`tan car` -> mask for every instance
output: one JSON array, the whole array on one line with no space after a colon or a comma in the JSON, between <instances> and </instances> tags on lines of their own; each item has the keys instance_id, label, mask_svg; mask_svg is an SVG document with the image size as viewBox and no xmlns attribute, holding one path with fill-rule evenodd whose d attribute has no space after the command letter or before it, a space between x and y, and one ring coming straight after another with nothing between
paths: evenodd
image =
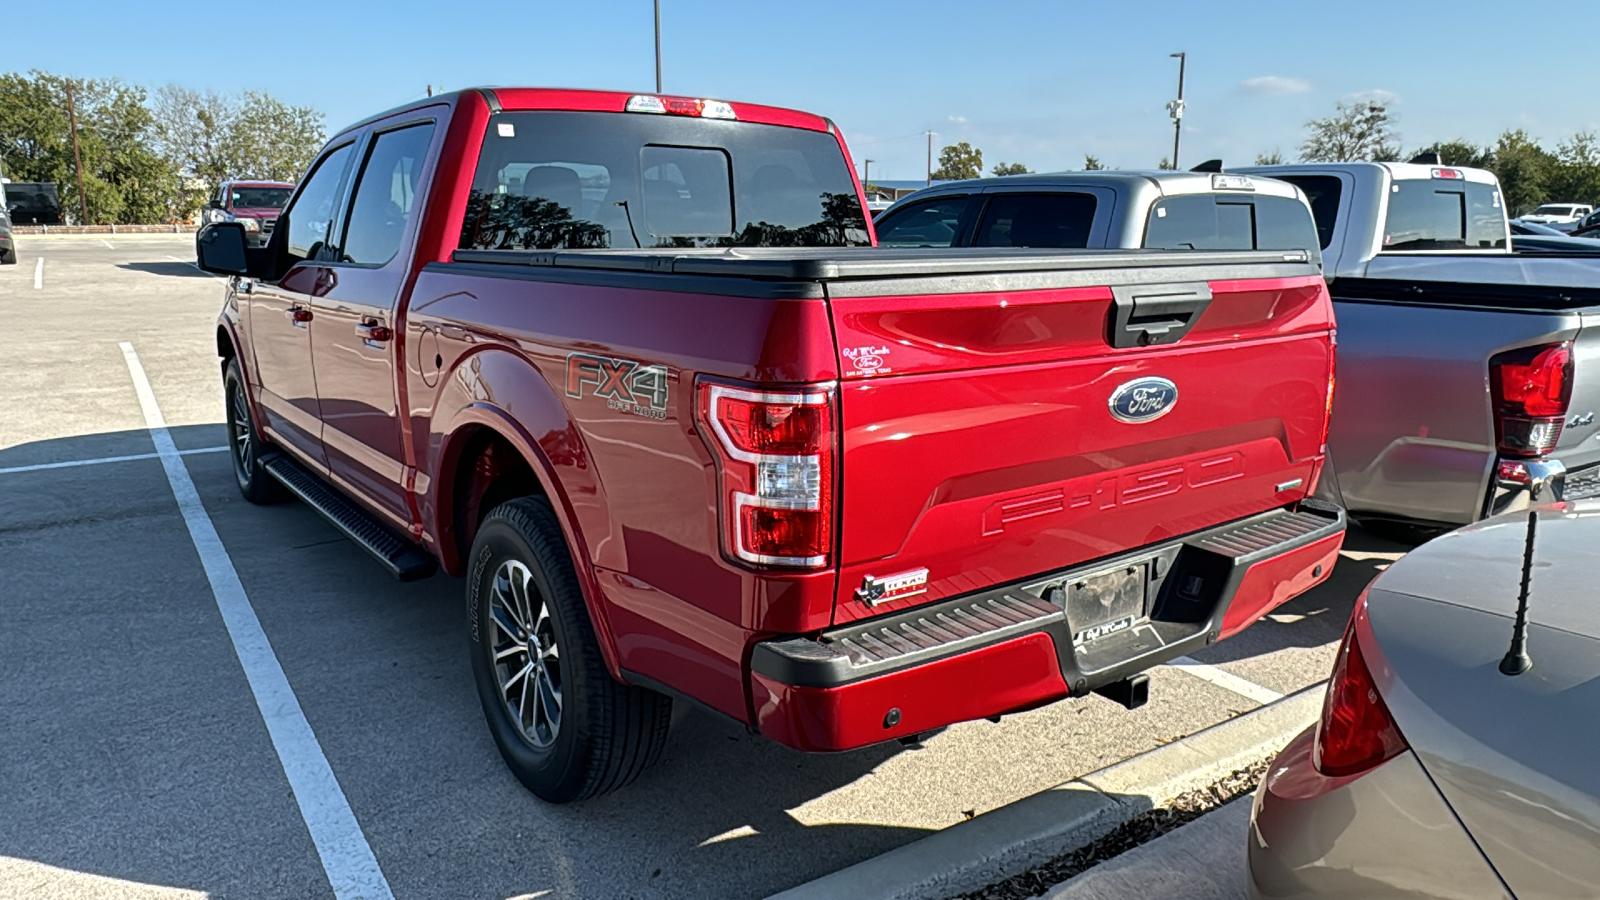
<instances>
[{"instance_id":1,"label":"tan car","mask_svg":"<svg viewBox=\"0 0 1600 900\"><path fill-rule=\"evenodd\" d=\"M1569 898L1600 895L1600 651L1600 501L1577 501L1496 517L1437 539L1404 557L1378 578L1357 605L1336 662L1320 723L1302 734L1280 755L1257 791L1248 841L1251 898Z\"/></svg>"}]
</instances>

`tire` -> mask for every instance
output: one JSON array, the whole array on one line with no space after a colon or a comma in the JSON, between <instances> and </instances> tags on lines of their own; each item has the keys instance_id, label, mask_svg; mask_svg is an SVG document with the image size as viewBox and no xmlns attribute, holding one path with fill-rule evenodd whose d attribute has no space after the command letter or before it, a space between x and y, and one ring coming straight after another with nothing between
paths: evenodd
<instances>
[{"instance_id":1,"label":"tire","mask_svg":"<svg viewBox=\"0 0 1600 900\"><path fill-rule=\"evenodd\" d=\"M265 445L249 404L241 371L237 359L229 359L224 374L224 385L229 453L237 483L242 496L251 503L264 505L281 501L287 496L281 484L264 470L261 463L261 452Z\"/></svg>"},{"instance_id":2,"label":"tire","mask_svg":"<svg viewBox=\"0 0 1600 900\"><path fill-rule=\"evenodd\" d=\"M16 250L12 248L0 252L0 265L15 265L18 261Z\"/></svg>"},{"instance_id":3,"label":"tire","mask_svg":"<svg viewBox=\"0 0 1600 900\"><path fill-rule=\"evenodd\" d=\"M527 789L548 802L562 803L598 796L630 783L659 758L667 740L672 706L669 697L615 681L605 667L562 532L552 510L541 499L521 498L499 505L485 519L472 546L467 584L467 606L472 670L488 727L508 767Z\"/></svg>"}]
</instances>

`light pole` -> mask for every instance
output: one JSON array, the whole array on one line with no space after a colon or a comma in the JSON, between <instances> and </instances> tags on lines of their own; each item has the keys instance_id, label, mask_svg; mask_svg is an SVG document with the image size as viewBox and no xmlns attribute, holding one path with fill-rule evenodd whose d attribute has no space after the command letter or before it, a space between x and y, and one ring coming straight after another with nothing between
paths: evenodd
<instances>
[{"instance_id":1,"label":"light pole","mask_svg":"<svg viewBox=\"0 0 1600 900\"><path fill-rule=\"evenodd\" d=\"M864 159L863 184L864 188L870 186L870 166L873 160L869 159Z\"/></svg>"},{"instance_id":2,"label":"light pole","mask_svg":"<svg viewBox=\"0 0 1600 900\"><path fill-rule=\"evenodd\" d=\"M937 134L931 130L924 133L927 137L927 186L931 186L931 179L932 165L931 167L933 137Z\"/></svg>"},{"instance_id":3,"label":"light pole","mask_svg":"<svg viewBox=\"0 0 1600 900\"><path fill-rule=\"evenodd\" d=\"M662 92L661 34L661 21L660 0L654 1L655 49L655 88L657 95Z\"/></svg>"},{"instance_id":4,"label":"light pole","mask_svg":"<svg viewBox=\"0 0 1600 900\"><path fill-rule=\"evenodd\" d=\"M1171 57L1179 59L1180 63L1177 98L1167 104L1167 109L1174 123L1175 132L1174 137L1174 148L1171 161L1173 170L1179 170L1179 154L1181 139L1181 122L1184 112L1183 88L1186 59L1186 52L1170 53Z\"/></svg>"}]
</instances>

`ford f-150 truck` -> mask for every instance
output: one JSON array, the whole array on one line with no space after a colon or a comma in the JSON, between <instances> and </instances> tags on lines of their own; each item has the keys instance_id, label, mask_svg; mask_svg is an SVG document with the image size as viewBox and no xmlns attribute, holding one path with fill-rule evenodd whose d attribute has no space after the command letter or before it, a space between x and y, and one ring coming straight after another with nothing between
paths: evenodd
<instances>
[{"instance_id":1,"label":"ford f-150 truck","mask_svg":"<svg viewBox=\"0 0 1600 900\"><path fill-rule=\"evenodd\" d=\"M829 120L800 112L714 100L567 90L495 89L446 94L380 115L338 133L310 167L264 249L249 248L238 223L210 224L198 238L202 269L231 275L217 331L235 476L246 499L266 503L286 491L309 503L402 579L443 571L464 577L471 664L487 723L508 765L531 791L557 802L625 785L661 752L672 698L689 699L793 748L842 751L1099 691L1134 706L1144 698L1147 668L1231 634L1328 576L1343 538L1343 512L1311 497L1323 464L1333 362L1331 304L1318 268L1303 251L877 250L844 143Z\"/></svg>"},{"instance_id":2,"label":"ford f-150 truck","mask_svg":"<svg viewBox=\"0 0 1600 900\"><path fill-rule=\"evenodd\" d=\"M293 191L294 185L288 182L236 180L220 183L202 212L202 224L226 221L237 221L245 231L249 242L256 247L265 244L274 229L279 213Z\"/></svg>"},{"instance_id":3,"label":"ford f-150 truck","mask_svg":"<svg viewBox=\"0 0 1600 900\"><path fill-rule=\"evenodd\" d=\"M1228 170L1285 180L1305 190L1316 218L1325 269L1336 307L1340 361L1330 447L1343 499L1354 517L1379 525L1429 533L1539 501L1600 495L1600 258L1581 252L1512 253L1499 185L1491 172L1439 164L1349 163L1252 167Z\"/></svg>"}]
</instances>

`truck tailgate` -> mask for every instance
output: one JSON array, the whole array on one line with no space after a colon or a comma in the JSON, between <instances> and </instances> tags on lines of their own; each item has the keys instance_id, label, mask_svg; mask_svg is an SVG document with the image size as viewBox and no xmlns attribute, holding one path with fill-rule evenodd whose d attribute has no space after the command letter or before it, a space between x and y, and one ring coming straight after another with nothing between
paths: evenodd
<instances>
[{"instance_id":1,"label":"truck tailgate","mask_svg":"<svg viewBox=\"0 0 1600 900\"><path fill-rule=\"evenodd\" d=\"M1188 265L1178 263L990 279L978 290L954 278L886 279L828 284L829 300L840 355L842 423L840 577L834 613L837 624L1011 582L1034 574L1107 557L1299 501L1310 493L1322 459L1332 363L1332 315L1325 285L1314 266L1280 259L1276 264ZM923 568L926 591L915 592Z\"/></svg>"}]
</instances>

